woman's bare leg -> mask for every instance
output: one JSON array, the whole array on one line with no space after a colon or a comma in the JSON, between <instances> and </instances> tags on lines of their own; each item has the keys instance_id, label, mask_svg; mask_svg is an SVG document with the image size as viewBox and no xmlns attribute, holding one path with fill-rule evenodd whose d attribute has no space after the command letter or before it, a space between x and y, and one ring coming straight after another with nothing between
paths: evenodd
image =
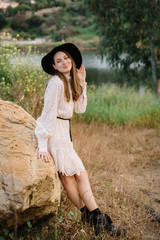
<instances>
[{"instance_id":1,"label":"woman's bare leg","mask_svg":"<svg viewBox=\"0 0 160 240\"><path fill-rule=\"evenodd\" d=\"M66 190L67 194L68 197L75 206L79 209L83 208L84 206L84 204L81 198L77 189L77 186L75 176L67 176L64 174L65 175L59 174L61 180L64 188Z\"/></svg>"},{"instance_id":2,"label":"woman's bare leg","mask_svg":"<svg viewBox=\"0 0 160 240\"><path fill-rule=\"evenodd\" d=\"M81 171L80 176L76 174L75 173L75 177L77 184L78 191L81 199L82 199L89 211L92 211L96 209L97 207L97 205L92 192L89 181L87 172L85 171L86 172L82 172Z\"/></svg>"}]
</instances>

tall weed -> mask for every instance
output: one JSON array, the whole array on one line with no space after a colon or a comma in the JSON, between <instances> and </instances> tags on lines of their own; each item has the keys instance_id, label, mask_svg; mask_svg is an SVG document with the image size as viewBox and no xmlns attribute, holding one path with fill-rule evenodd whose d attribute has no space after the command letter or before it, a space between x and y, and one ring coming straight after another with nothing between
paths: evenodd
<instances>
[{"instance_id":1,"label":"tall weed","mask_svg":"<svg viewBox=\"0 0 160 240\"><path fill-rule=\"evenodd\" d=\"M138 91L132 87L120 87L114 84L105 84L99 87L95 87L94 85L88 86L88 103L86 112L82 116L76 115L75 114L75 118L79 120L84 120L88 122L94 121L105 122L109 125L125 125L136 126L155 127L160 124L160 102L156 103L155 100L154 95L151 90L147 89L140 90Z\"/></svg>"},{"instance_id":2,"label":"tall weed","mask_svg":"<svg viewBox=\"0 0 160 240\"><path fill-rule=\"evenodd\" d=\"M25 48L27 48L27 52L23 53L19 47L6 45L0 47L0 95L1 99L11 101L21 106L34 117L38 116L42 110L43 104L44 87L45 87L48 77L42 70L42 69L35 64L33 60L31 64L31 54L37 53L35 49L33 49L29 46Z\"/></svg>"}]
</instances>

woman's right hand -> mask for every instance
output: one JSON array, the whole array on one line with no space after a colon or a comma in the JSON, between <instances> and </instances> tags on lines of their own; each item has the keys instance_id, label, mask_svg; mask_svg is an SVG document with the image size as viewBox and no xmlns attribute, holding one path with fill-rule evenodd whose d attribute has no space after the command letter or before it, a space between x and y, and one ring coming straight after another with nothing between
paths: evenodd
<instances>
[{"instance_id":1,"label":"woman's right hand","mask_svg":"<svg viewBox=\"0 0 160 240\"><path fill-rule=\"evenodd\" d=\"M83 65L81 65L80 69L77 69L77 75L79 79L80 83L81 87L82 86L86 85L86 73L85 66Z\"/></svg>"},{"instance_id":2,"label":"woman's right hand","mask_svg":"<svg viewBox=\"0 0 160 240\"><path fill-rule=\"evenodd\" d=\"M50 152L39 152L37 153L38 157L39 158L43 160L45 160L45 162L50 162L50 161L52 158L50 154L48 153Z\"/></svg>"}]
</instances>

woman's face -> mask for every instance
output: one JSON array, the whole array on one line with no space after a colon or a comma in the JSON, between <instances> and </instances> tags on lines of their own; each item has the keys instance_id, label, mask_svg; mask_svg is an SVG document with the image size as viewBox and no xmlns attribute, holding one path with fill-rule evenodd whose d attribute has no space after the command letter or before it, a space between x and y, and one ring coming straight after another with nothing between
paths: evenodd
<instances>
[{"instance_id":1,"label":"woman's face","mask_svg":"<svg viewBox=\"0 0 160 240\"><path fill-rule=\"evenodd\" d=\"M67 53L61 52L57 52L54 56L54 62L53 67L57 70L63 74L65 74L69 75L72 68L72 62L70 58L65 54Z\"/></svg>"}]
</instances>

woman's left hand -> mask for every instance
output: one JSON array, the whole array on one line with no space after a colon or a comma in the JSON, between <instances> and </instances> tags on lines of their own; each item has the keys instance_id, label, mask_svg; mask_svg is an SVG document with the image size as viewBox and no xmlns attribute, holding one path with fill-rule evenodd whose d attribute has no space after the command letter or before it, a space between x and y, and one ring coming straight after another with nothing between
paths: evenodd
<instances>
[{"instance_id":1,"label":"woman's left hand","mask_svg":"<svg viewBox=\"0 0 160 240\"><path fill-rule=\"evenodd\" d=\"M86 75L85 66L83 65L81 65L80 69L77 69L77 75L80 81L80 85L83 85L81 86L85 85L86 81Z\"/></svg>"}]
</instances>

